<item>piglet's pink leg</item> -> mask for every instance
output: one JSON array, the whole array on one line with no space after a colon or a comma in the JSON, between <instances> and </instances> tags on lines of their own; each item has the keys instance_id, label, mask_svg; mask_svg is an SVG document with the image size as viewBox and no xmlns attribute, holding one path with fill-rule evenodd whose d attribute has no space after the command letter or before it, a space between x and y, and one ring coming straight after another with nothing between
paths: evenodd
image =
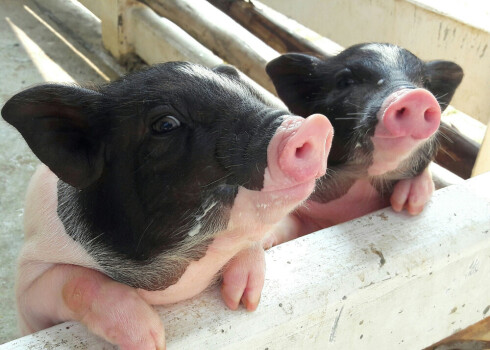
<instances>
[{"instance_id":1,"label":"piglet's pink leg","mask_svg":"<svg viewBox=\"0 0 490 350\"><path fill-rule=\"evenodd\" d=\"M404 208L407 209L408 213L415 216L421 212L433 193L435 188L431 175L427 167L421 174L411 179L400 180L395 186L390 200L393 209L398 212L402 211Z\"/></svg>"},{"instance_id":2,"label":"piglet's pink leg","mask_svg":"<svg viewBox=\"0 0 490 350\"><path fill-rule=\"evenodd\" d=\"M89 330L124 350L139 349L165 349L164 329L160 319L157 314L137 293L135 289L115 281L97 271L73 265L56 265L38 278L25 293L23 301L29 303L28 307L24 306L21 310L32 327L39 329L68 320L76 320L87 326Z\"/></svg>"},{"instance_id":3,"label":"piglet's pink leg","mask_svg":"<svg viewBox=\"0 0 490 350\"><path fill-rule=\"evenodd\" d=\"M240 251L225 267L223 271L223 279L221 288L221 292L224 302L230 309L235 310L238 308L240 301L242 302L248 311L254 311L257 307L260 299L265 277L265 259L264 250L261 244L257 243L251 247Z\"/></svg>"},{"instance_id":4,"label":"piglet's pink leg","mask_svg":"<svg viewBox=\"0 0 490 350\"><path fill-rule=\"evenodd\" d=\"M232 310L236 310L241 301L248 311L254 311L258 306L265 278L265 258L264 249L268 249L274 246L293 239L304 233L303 230L307 230L300 219L295 214L290 214L278 223L267 235L263 240L250 247L239 252L223 269L223 280L221 288L221 294L226 305Z\"/></svg>"}]
</instances>

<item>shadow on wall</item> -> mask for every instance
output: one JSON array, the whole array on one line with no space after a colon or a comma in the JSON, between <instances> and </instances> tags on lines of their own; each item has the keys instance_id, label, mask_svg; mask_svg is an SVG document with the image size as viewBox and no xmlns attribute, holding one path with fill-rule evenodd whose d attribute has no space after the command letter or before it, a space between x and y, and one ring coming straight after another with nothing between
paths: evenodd
<instances>
[{"instance_id":1,"label":"shadow on wall","mask_svg":"<svg viewBox=\"0 0 490 350\"><path fill-rule=\"evenodd\" d=\"M5 46L6 57L0 57L1 61L11 61L6 68L14 74L11 78L11 83L2 93L2 105L9 96L30 85L46 81L69 82L90 82L99 83L110 80L108 76L103 72L85 55L81 51L78 44L53 25L49 23L50 19L49 12L44 12L29 1L23 1L19 3L9 0L4 5L6 15L0 28L5 37ZM66 18L68 27L70 18Z\"/></svg>"}]
</instances>

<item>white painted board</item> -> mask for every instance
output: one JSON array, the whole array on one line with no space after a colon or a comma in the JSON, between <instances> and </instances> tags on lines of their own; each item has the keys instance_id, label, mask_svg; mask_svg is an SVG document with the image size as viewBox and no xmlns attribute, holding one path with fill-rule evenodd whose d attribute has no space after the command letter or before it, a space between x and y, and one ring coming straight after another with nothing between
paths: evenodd
<instances>
[{"instance_id":1,"label":"white painted board","mask_svg":"<svg viewBox=\"0 0 490 350\"><path fill-rule=\"evenodd\" d=\"M229 311L222 302L217 288L213 288L192 300L158 309L166 326L167 349L370 349L421 349L488 316L490 298L490 174L485 174L437 191L423 213L416 217L395 213L390 209L385 209L350 222L317 232L273 248L267 252L267 275L262 300L256 312L249 313L244 310ZM112 349L110 345L87 333L83 326L69 322L2 345L0 349L71 349L75 348Z\"/></svg>"}]
</instances>

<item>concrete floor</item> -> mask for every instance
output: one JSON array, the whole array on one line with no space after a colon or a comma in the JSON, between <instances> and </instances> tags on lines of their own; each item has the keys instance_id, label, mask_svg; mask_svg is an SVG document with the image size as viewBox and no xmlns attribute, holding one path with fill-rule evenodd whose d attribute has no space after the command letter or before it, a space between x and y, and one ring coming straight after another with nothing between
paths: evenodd
<instances>
[{"instance_id":1,"label":"concrete floor","mask_svg":"<svg viewBox=\"0 0 490 350\"><path fill-rule=\"evenodd\" d=\"M100 24L97 19L71 1L61 0L1 0L0 5L0 107L4 104L12 95L30 86L48 81L71 82L87 82L102 83L115 77L123 71L100 46ZM24 195L30 177L39 162L16 130L0 118L0 218L0 312L0 344L18 337L14 296L14 282L16 258L20 249L23 237L22 220Z\"/></svg>"}]
</instances>

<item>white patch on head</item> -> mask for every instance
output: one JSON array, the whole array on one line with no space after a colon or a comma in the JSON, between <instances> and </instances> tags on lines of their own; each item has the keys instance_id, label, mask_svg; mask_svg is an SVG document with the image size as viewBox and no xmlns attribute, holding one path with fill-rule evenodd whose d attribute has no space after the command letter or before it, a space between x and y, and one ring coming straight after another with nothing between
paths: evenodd
<instances>
[{"instance_id":1,"label":"white patch on head","mask_svg":"<svg viewBox=\"0 0 490 350\"><path fill-rule=\"evenodd\" d=\"M383 61L394 66L397 66L401 60L400 52L399 48L395 46L387 45L377 43L373 43L365 46L361 48L362 50L369 51L377 53L382 57L383 57Z\"/></svg>"},{"instance_id":2,"label":"white patch on head","mask_svg":"<svg viewBox=\"0 0 490 350\"><path fill-rule=\"evenodd\" d=\"M192 228L188 233L189 236L192 237L199 233L202 227L201 223L199 222L198 221L197 225Z\"/></svg>"},{"instance_id":3,"label":"white patch on head","mask_svg":"<svg viewBox=\"0 0 490 350\"><path fill-rule=\"evenodd\" d=\"M247 80L252 81L242 73L239 73L242 78L238 84L236 79L225 74L218 73L200 66L192 64L185 64L175 68L177 70L187 75L192 80L200 80L213 82L218 88L231 95L230 99L244 99L251 98L254 96L259 98L267 104L275 105L279 108L284 108L285 106L276 102L276 99L264 98L263 94L257 91Z\"/></svg>"},{"instance_id":4,"label":"white patch on head","mask_svg":"<svg viewBox=\"0 0 490 350\"><path fill-rule=\"evenodd\" d=\"M208 212L218 204L218 201L215 201L206 207L201 215L195 215L195 217L196 225L189 230L188 235L188 236L192 237L199 233L201 230L203 226L201 222L202 219L206 216Z\"/></svg>"},{"instance_id":5,"label":"white patch on head","mask_svg":"<svg viewBox=\"0 0 490 350\"><path fill-rule=\"evenodd\" d=\"M199 222L204 216L206 216L209 211L217 204L218 204L218 202L214 202L212 203L204 210L203 214L202 214L198 216L196 216L196 220Z\"/></svg>"},{"instance_id":6,"label":"white patch on head","mask_svg":"<svg viewBox=\"0 0 490 350\"><path fill-rule=\"evenodd\" d=\"M191 77L199 77L210 80L215 79L215 74L211 71L200 66L196 65L182 64L184 65L177 66L176 69L177 70Z\"/></svg>"}]
</instances>

